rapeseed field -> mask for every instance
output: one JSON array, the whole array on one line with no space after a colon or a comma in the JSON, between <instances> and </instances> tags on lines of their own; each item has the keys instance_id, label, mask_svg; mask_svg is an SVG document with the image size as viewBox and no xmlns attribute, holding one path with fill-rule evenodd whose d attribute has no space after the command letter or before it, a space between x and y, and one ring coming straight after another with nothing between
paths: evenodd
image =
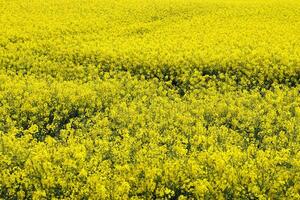
<instances>
[{"instance_id":1,"label":"rapeseed field","mask_svg":"<svg viewBox=\"0 0 300 200\"><path fill-rule=\"evenodd\" d=\"M48 0L0 0L0 199L219 199L288 199L300 199L300 1L296 0Z\"/></svg>"}]
</instances>

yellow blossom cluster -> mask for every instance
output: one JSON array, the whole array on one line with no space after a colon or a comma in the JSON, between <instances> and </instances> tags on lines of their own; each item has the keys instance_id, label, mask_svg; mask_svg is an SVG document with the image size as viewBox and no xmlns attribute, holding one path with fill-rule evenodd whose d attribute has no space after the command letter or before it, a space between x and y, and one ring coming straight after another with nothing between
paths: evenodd
<instances>
[{"instance_id":1,"label":"yellow blossom cluster","mask_svg":"<svg viewBox=\"0 0 300 200\"><path fill-rule=\"evenodd\" d=\"M0 199L192 199L300 199L300 1L295 0L79 0L0 0Z\"/></svg>"}]
</instances>

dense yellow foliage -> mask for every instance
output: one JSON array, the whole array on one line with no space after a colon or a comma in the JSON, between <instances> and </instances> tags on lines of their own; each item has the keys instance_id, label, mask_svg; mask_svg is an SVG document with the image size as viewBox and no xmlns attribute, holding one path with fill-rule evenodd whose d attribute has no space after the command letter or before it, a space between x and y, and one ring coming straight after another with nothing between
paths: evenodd
<instances>
[{"instance_id":1,"label":"dense yellow foliage","mask_svg":"<svg viewBox=\"0 0 300 200\"><path fill-rule=\"evenodd\" d=\"M300 1L295 0L93 0L0 0L0 199L7 199L263 199L300 199Z\"/></svg>"}]
</instances>

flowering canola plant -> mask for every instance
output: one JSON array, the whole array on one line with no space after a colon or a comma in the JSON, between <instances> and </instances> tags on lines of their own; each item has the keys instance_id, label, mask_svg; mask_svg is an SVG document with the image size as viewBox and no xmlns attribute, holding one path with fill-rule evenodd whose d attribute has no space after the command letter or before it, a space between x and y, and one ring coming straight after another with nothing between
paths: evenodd
<instances>
[{"instance_id":1,"label":"flowering canola plant","mask_svg":"<svg viewBox=\"0 0 300 200\"><path fill-rule=\"evenodd\" d=\"M0 199L7 199L263 199L300 199L300 2L296 0L169 0L34 0L30 1L16 0L0 0Z\"/></svg>"}]
</instances>

